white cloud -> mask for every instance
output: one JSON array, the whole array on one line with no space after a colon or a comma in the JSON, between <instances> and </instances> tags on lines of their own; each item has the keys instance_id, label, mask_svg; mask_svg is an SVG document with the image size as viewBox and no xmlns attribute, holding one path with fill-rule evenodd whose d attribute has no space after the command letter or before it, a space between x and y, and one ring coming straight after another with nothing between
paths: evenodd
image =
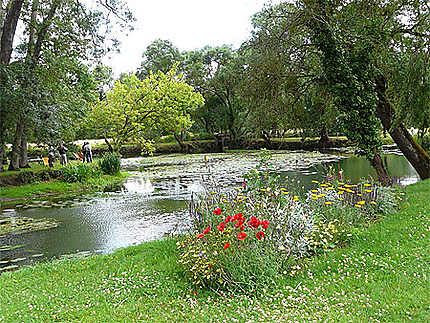
<instances>
[{"instance_id":1,"label":"white cloud","mask_svg":"<svg viewBox=\"0 0 430 323\"><path fill-rule=\"evenodd\" d=\"M128 3L136 18L135 30L127 36L118 36L121 43L121 54L113 54L111 58L104 63L112 67L116 76L123 72L135 71L140 64L143 52L150 43L156 39L169 39L180 51L201 48L207 45L214 46L225 44L230 44L237 47L249 37L251 29L251 16L262 8L264 3L268 0L202 0L129 0Z\"/></svg>"}]
</instances>

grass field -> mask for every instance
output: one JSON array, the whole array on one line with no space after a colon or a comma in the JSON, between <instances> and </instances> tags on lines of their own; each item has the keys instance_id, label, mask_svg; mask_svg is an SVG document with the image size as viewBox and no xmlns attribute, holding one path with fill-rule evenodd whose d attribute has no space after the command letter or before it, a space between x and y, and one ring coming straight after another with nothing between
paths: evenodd
<instances>
[{"instance_id":1,"label":"grass field","mask_svg":"<svg viewBox=\"0 0 430 323\"><path fill-rule=\"evenodd\" d=\"M254 296L196 289L191 285L176 262L177 258L175 239L169 239L147 243L121 250L109 255L40 264L0 275L0 321L9 322L172 322L309 322L430 322L430 190L430 180L407 187L407 199L398 213L388 216L367 228L356 229L352 243L348 247L332 251L304 261L280 278L276 285L255 291Z\"/></svg>"}]
</instances>

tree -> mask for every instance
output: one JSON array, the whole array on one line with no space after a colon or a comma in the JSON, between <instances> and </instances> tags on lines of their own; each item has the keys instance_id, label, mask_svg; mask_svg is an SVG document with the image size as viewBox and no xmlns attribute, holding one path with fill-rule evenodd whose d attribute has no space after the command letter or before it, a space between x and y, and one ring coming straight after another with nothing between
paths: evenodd
<instances>
[{"instance_id":1,"label":"tree","mask_svg":"<svg viewBox=\"0 0 430 323\"><path fill-rule=\"evenodd\" d=\"M217 124L204 127L228 131L233 138L238 138L243 134L247 116L247 112L241 98L239 85L243 74L245 62L241 56L229 46L223 45L224 46L212 47L208 46L200 50L181 53L184 57L181 67L184 73L186 80L203 95L210 106L205 106L197 112L201 120L205 122L212 120L217 120Z\"/></svg>"},{"instance_id":2,"label":"tree","mask_svg":"<svg viewBox=\"0 0 430 323\"><path fill-rule=\"evenodd\" d=\"M0 172L3 172L3 161L6 152L5 137L7 122L6 118L7 114L6 107L6 102L11 96L11 91L5 89L11 89L6 87L8 80L9 82L7 68L10 61L13 47L13 41L15 34L17 25L21 12L24 0L11 0L6 2L5 4L3 0L1 1L0 18L0 36L1 34L0 43L0 84L2 89L0 93L0 162Z\"/></svg>"},{"instance_id":3,"label":"tree","mask_svg":"<svg viewBox=\"0 0 430 323\"><path fill-rule=\"evenodd\" d=\"M271 133L282 132L287 129L297 129L301 131L302 137L320 135L320 145L325 146L328 142L327 128L332 128L337 116L333 101L321 72L317 54L309 45L308 31L297 24L298 9L294 5L286 3L282 3L278 5L266 7L252 18L253 29L251 39L242 45L241 50L246 57L245 79L241 91L246 94L248 106L251 112L251 118L254 128L271 147L270 139Z\"/></svg>"},{"instance_id":4,"label":"tree","mask_svg":"<svg viewBox=\"0 0 430 323\"><path fill-rule=\"evenodd\" d=\"M122 81L117 81L113 89L106 93L106 99L94 106L91 114L92 124L104 134L105 141L112 151L119 151L125 142L139 142L145 145L148 149L151 148L149 132L155 129L171 133L177 136L180 132L190 127L192 123L190 113L199 106L203 105L204 101L203 97L184 81L181 75L177 75L175 67L167 73L160 71L152 74L140 81L134 74L124 77Z\"/></svg>"},{"instance_id":5,"label":"tree","mask_svg":"<svg viewBox=\"0 0 430 323\"><path fill-rule=\"evenodd\" d=\"M104 27L111 23L111 14L118 18L122 24L126 24L133 19L123 2L115 0L97 0L98 10L89 10L78 0L63 1L59 0L54 0L47 2L39 2L39 0L32 0L30 5L24 7L26 28L25 33L28 37L26 41L18 46L17 58L23 68L22 76L14 86L20 88L21 97L12 117L15 123L10 169L17 169L27 166L26 148L28 135L31 131L29 125L37 124L49 115L53 118L57 117L57 122L50 125L61 125L64 115L57 111L65 111L66 101L61 99L62 91L81 88L78 84L87 82L90 78L88 73L84 76L81 72L89 70L78 67L81 62L88 62L97 58L112 49L108 44L117 45L115 40L109 41L105 36ZM89 86L88 91L77 92L71 98L86 98L93 87ZM50 67L57 66L64 67L64 64L70 64L69 71L61 69L65 74L57 73ZM80 106L73 104L78 100L72 100L67 108L78 107L77 112L82 111L81 106L87 104L80 100ZM58 97L56 101L43 99L47 96ZM42 91L47 89L60 91L48 93ZM53 84L42 84L43 80L55 83ZM51 71L50 77L42 77L47 75L46 71ZM63 82L61 87L55 85L59 82ZM59 103L63 106L58 108Z\"/></svg>"},{"instance_id":6,"label":"tree","mask_svg":"<svg viewBox=\"0 0 430 323\"><path fill-rule=\"evenodd\" d=\"M355 136L360 148L368 157L376 169L380 180L385 181L387 176L384 172L378 151L380 145L377 132L378 124L375 118L378 118L408 160L417 171L422 179L430 178L430 157L412 137L404 125L396 116L396 107L391 104L388 90L391 85L394 89L399 85L391 83L389 70L396 67L390 63L390 58L405 54L409 49L427 47L430 37L428 16L430 11L427 1L377 1L371 2L353 1L342 3L323 0L305 0L301 3L306 24L311 32L310 36L315 46L321 53L321 65L326 75L329 86L340 107L346 114L350 128L350 135Z\"/></svg>"},{"instance_id":7,"label":"tree","mask_svg":"<svg viewBox=\"0 0 430 323\"><path fill-rule=\"evenodd\" d=\"M140 79L142 79L150 75L151 72L156 73L157 71L161 71L166 74L176 63L181 61L181 55L177 47L174 46L169 40L165 40L157 39L150 44L146 49L143 54L143 61L141 62L141 66L137 74Z\"/></svg>"}]
</instances>

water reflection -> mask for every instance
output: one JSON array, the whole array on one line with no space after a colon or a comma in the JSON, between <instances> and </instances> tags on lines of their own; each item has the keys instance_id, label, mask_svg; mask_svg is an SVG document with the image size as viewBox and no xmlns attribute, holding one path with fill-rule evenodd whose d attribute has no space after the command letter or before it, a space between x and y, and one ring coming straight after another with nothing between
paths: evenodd
<instances>
[{"instance_id":1,"label":"water reflection","mask_svg":"<svg viewBox=\"0 0 430 323\"><path fill-rule=\"evenodd\" d=\"M133 193L148 194L154 192L154 187L149 179L141 176L133 176L133 177L127 180L123 185L125 192Z\"/></svg>"}]
</instances>

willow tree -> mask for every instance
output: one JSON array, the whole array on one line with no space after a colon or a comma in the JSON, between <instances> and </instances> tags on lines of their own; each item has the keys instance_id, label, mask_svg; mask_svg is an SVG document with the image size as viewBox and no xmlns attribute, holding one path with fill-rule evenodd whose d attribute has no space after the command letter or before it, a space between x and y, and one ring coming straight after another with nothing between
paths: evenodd
<instances>
[{"instance_id":1,"label":"willow tree","mask_svg":"<svg viewBox=\"0 0 430 323\"><path fill-rule=\"evenodd\" d=\"M254 15L252 20L253 28L250 40L243 44L241 50L246 56L247 67L245 73L246 77L242 85L243 92L246 93L247 101L251 114L251 120L262 136L269 143L270 130L296 129L301 131L303 138L308 134L319 133L321 140L322 147L328 143L327 129L332 127L338 117L338 113L334 108L332 97L327 90L327 83L323 76L319 60L319 53L312 47L308 36L309 30L305 28L300 20L299 11L293 4L282 3L276 6L266 7L260 12Z\"/></svg>"},{"instance_id":2,"label":"willow tree","mask_svg":"<svg viewBox=\"0 0 430 323\"><path fill-rule=\"evenodd\" d=\"M379 153L380 143L377 129L381 123L391 136L399 148L418 173L422 179L430 178L430 157L412 137L401 120L396 117L396 112L405 107L395 107L389 95L389 89L395 89L402 85L392 82L390 70L395 69L392 58L407 53L410 49L428 48L430 37L430 8L427 1L422 0L406 1L352 1L304 0L298 2L305 25L309 28L312 43L320 52L320 62L332 94L336 98L337 104L346 114L350 136L354 138L362 152L369 158L376 169L380 180L386 183L388 177L383 168Z\"/></svg>"}]
</instances>

